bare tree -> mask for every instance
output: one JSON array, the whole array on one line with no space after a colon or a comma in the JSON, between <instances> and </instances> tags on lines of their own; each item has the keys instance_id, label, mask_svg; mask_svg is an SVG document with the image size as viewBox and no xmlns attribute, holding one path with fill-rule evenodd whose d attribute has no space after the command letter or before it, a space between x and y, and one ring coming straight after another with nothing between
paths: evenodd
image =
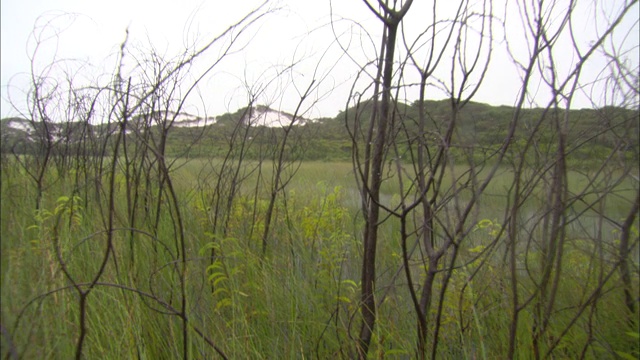
<instances>
[{"instance_id":1,"label":"bare tree","mask_svg":"<svg viewBox=\"0 0 640 360\"><path fill-rule=\"evenodd\" d=\"M460 305L469 300L475 306L484 300L478 295L466 300L465 290L476 286L472 279L490 276L501 252L508 280L495 283L509 293L510 322L508 359L516 355L521 312L533 312L532 347L537 358L550 356L590 305L602 299L615 271L620 271L626 306L634 314L628 258L638 239L631 240L629 230L638 213L637 201L633 199L622 223L605 217L606 199L614 195L619 184L636 181L633 192L637 199L637 181L627 160L615 171L610 162L616 153L637 158L627 145L638 141L615 130L632 124L630 115L637 112L637 78L618 47L604 50L621 22L638 2L624 2L608 19L598 38L585 47L576 31L578 1L561 3L523 2L507 5L502 19L495 13L493 1L459 1L449 16L434 1L429 20L415 35L415 28L406 25L412 1L364 3L384 25L377 60L358 65L364 80L358 77L352 90L353 108L344 116L353 141L354 166L361 189L364 221L361 310L363 321L357 346L359 358L367 357L379 306L388 292L376 291L376 252L379 248L377 231L383 223L399 220L403 260L401 265L417 321L417 357L437 358L446 309L453 296L458 296ZM600 49L610 57L611 76L606 87L618 96L614 106L627 106L627 110L604 111L600 139L612 136L609 142L613 149L595 173L588 172L589 185L579 190L573 185L575 154L595 139L570 133L576 122L572 99L587 86L583 69ZM498 144L479 144L472 135L461 131L473 118L470 101L485 82L494 48L506 43L521 80L510 122ZM601 269L598 280L589 277L582 286L589 290L575 303L569 326L551 331L551 319L567 312L559 309L559 292L568 285L563 275L568 248L575 245L576 228L587 228L585 217L594 210L602 225L599 238L591 235L590 249L612 241L601 234L608 225L621 230L619 251L592 257L591 267ZM480 217L487 209L485 192L504 178L505 166L513 178L504 198L502 219L494 221ZM437 88L447 96L449 108L444 118L433 118L427 88ZM399 202L386 201L380 192L383 182L398 188ZM543 86L549 99L542 107L533 110L535 86ZM478 245L472 234L480 228L491 227L491 240ZM418 87L418 100L411 105L402 104L410 87ZM469 279L459 288L456 272L470 271ZM559 63L566 57L567 45L576 60L568 66ZM502 24L506 39L501 42L495 24ZM521 32L511 32L520 14ZM601 194L596 201L588 200L592 191ZM582 203L588 210L575 210ZM460 308L461 324L466 320ZM526 44L526 51L515 50ZM414 68L418 76L409 75Z\"/></svg>"},{"instance_id":2,"label":"bare tree","mask_svg":"<svg viewBox=\"0 0 640 360\"><path fill-rule=\"evenodd\" d=\"M243 35L262 18L274 11L266 1L223 32L200 47L187 49L176 61L167 61L157 56L136 56L128 43L128 35L120 46L114 73L102 84L86 86L68 81L69 90L57 85L55 74L45 73L57 63L56 58L41 76L33 68L30 120L36 129L42 128L38 153L17 158L35 162L33 174L37 189L36 209L39 207L46 180L50 178L49 165L59 144L54 131L60 120L83 121L86 129L97 123L100 130L91 146L96 162L94 175L97 206L100 210L102 228L82 239L64 230L60 220L76 208L74 196L58 205L51 234L53 251L59 269L70 286L61 286L42 295L25 305L23 314L35 301L62 291L76 291L78 312L75 357L80 359L87 354L87 336L91 330L88 321L92 296L96 288L105 286L120 290L124 297L142 295L164 310L159 313L176 316L181 326L175 354L189 359L193 330L220 356L226 358L224 352L202 331L190 322L191 315L189 306L191 290L187 282L190 255L184 222L184 202L177 197L172 171L176 161L167 157L167 143L177 115L203 78L225 58L243 47ZM77 248L90 247L98 254L94 271L80 273L76 264L81 261ZM217 56L188 83L185 75L196 60L203 59L213 49L218 50ZM153 263L139 264L133 250L148 241L156 251L154 255L144 258ZM129 234L129 268L124 268L120 258L128 253L118 243L120 233ZM157 291L154 278L163 271L168 272L169 291ZM121 184L126 186L126 215L122 217L116 200ZM170 218L170 233L160 231L160 218ZM152 214L154 221L139 222L136 217L141 208L145 218ZM140 269L151 269L146 280L133 275ZM139 185L145 179L147 187L146 194L139 193ZM68 169L66 159L60 158L61 170ZM128 66L127 57L134 57L133 67ZM139 196L148 196L147 200L140 205ZM22 318L19 314L14 327L18 327ZM85 141L92 136L86 131L83 135ZM73 242L71 250L64 244ZM27 351L27 343L19 345Z\"/></svg>"}]
</instances>

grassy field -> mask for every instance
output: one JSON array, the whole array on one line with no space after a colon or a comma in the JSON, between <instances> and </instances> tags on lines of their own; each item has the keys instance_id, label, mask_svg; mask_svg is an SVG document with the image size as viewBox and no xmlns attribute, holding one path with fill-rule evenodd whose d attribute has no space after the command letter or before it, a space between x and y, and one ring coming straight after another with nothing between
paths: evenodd
<instances>
[{"instance_id":1,"label":"grassy field","mask_svg":"<svg viewBox=\"0 0 640 360\"><path fill-rule=\"evenodd\" d=\"M352 358L359 318L362 221L359 192L351 163L303 162L297 170L276 202L266 253L261 252L272 170L271 164L245 163L243 181L229 207L215 214L215 184L220 177L221 160L176 160L169 175L176 198L157 177L137 182L125 176L121 166L110 185L110 174L87 181L77 172L58 173L50 168L43 187L44 195L38 210L36 186L14 160L3 160L1 180L1 235L2 357L11 358L72 358L76 355L80 337L84 334L82 357L88 359L168 359L184 357L201 358L261 359ZM638 185L631 177L617 183L615 171L608 177L578 171L570 173L568 187L573 195L586 191L568 209L560 268L560 277L544 342L550 358L634 358L639 355L638 322L629 326L615 255L620 236L612 222L625 218ZM442 294L438 358L455 359L504 358L506 351L512 306L503 221L515 175L505 166L490 183L467 225L470 229L446 284L439 277L434 290ZM415 358L416 319L403 272L398 219L391 217L383 223L378 253L378 317L370 358ZM522 244L518 244L518 292L522 300L531 297L531 305L523 304L517 329L517 358L531 358L533 319L536 315L537 283L541 275L537 215L544 202L542 183L520 209ZM394 176L383 187L382 202L393 208L401 198ZM633 232L632 277L634 295L638 290L638 224ZM418 285L425 272L418 248L410 266ZM466 168L453 168L442 181L448 188ZM442 209L442 219L455 216L456 206ZM469 200L470 193L461 192L457 198L462 205ZM606 196L597 192L608 188Z\"/></svg>"}]
</instances>

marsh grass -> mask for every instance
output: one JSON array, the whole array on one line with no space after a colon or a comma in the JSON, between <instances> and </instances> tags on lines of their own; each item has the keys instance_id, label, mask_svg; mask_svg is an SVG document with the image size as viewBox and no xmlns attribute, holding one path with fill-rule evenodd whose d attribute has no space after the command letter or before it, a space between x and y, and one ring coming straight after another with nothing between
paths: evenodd
<instances>
[{"instance_id":1,"label":"marsh grass","mask_svg":"<svg viewBox=\"0 0 640 360\"><path fill-rule=\"evenodd\" d=\"M86 358L182 358L181 320L176 314L181 298L180 285L185 280L189 323L189 353L191 358L214 358L217 354L199 334L203 334L230 358L350 358L360 298L360 212L359 195L350 163L303 162L276 207L276 219L269 253L261 254L258 237L264 201L250 196L258 178L248 180L234 206L228 236L209 233L206 209L198 205L197 182L204 167L217 163L177 160L172 171L185 223L186 245L186 274L180 277L174 213L162 204L158 229L150 229L150 221L141 221L132 236L126 220L125 180L117 184L116 224L113 233L114 252L95 290L88 297ZM11 337L2 339L2 357L15 350L24 358L73 358L78 334L78 294L62 271L58 251L74 283L91 282L105 249L104 208L96 198L80 198L71 212L69 199L79 196L70 180L57 174L47 187L40 212L34 209L35 190L17 169L2 172L1 266L2 324ZM444 295L439 357L455 359L499 358L505 354L510 318L507 269L503 259L504 247L497 246L481 258L489 259L482 266L476 258L483 248L491 244L504 216L505 197L514 176L503 168L481 199L479 218L491 221L470 232ZM560 339L554 354L567 358L579 357L585 350L589 357L639 353L636 341L623 330L626 317L616 273L599 291L596 284L611 271L617 234L606 225L596 234L597 217L579 214L567 235L562 281L546 342L547 346ZM396 275L401 265L398 222L392 218L381 227L377 299L381 304L370 356L374 358L413 358L416 339L415 320L404 277ZM524 298L534 293L539 253L524 246L518 249L522 279L519 290ZM610 218L621 219L628 206L622 200L632 195L633 184L622 182L613 189L614 196L601 205ZM533 313L524 310L517 330L519 358L529 358ZM569 177L571 191L578 193L589 184L589 175L577 172ZM398 187L391 181L382 190L390 207L398 198ZM534 217L542 200L533 200L523 206L523 217ZM589 193L573 207L578 215L598 194ZM423 273L420 263L414 262L412 270L417 278ZM268 182L271 167L265 162L262 175ZM596 290L600 295L591 302L585 300ZM586 301L589 307L581 313L578 306ZM256 222L249 214L258 206ZM637 270L632 281L638 289ZM216 257L211 258L209 249L215 248ZM444 284L436 283L438 293ZM445 177L448 186L453 177Z\"/></svg>"}]
</instances>

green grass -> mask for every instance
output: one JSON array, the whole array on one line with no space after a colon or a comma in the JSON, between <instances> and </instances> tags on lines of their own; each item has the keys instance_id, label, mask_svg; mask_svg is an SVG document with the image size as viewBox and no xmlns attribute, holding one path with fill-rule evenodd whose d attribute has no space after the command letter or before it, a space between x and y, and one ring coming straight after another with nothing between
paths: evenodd
<instances>
[{"instance_id":1,"label":"green grass","mask_svg":"<svg viewBox=\"0 0 640 360\"><path fill-rule=\"evenodd\" d=\"M85 358L181 358L183 344L181 319L171 312L180 308L182 279L187 293L188 346L190 358L216 358L215 352L197 333L202 333L231 358L349 358L359 325L358 310L360 292L361 230L360 204L351 162L304 162L287 188L286 205L282 197L278 199L267 255L261 254L261 235L271 164L263 164L262 180L254 173L243 185L232 211L227 234L211 233L212 219L201 194L210 195L202 170L220 163L198 159L183 163L179 159L171 175L178 195L187 249L184 278L175 266L180 263L175 224L176 214L165 192L160 208L158 228L154 228L155 210L151 207L149 218L139 212L138 232L129 232L125 191L127 183L122 177L117 182L113 252L99 283L87 297L87 336L83 352ZM65 265L75 282L89 282L98 271L106 246L105 219L108 176L103 179L103 194L97 199L93 191L78 192L80 206L71 213L62 196L71 198L74 189L71 179L51 174L40 213L35 212L35 189L18 168L9 162L2 170L1 279L2 321L17 351L25 358L73 358L79 333L79 295L62 272L54 244L57 238ZM500 246L481 255L488 260L470 280L481 261L472 261L492 240L503 219L507 190L513 182L513 173L502 167L481 198L479 210L468 226L487 218L492 224L472 231L463 245L444 298L438 357L455 359L502 358L506 353L511 315L508 270L502 260L504 248ZM602 248L594 241L599 217L589 211L568 227L561 285L544 346L563 334L554 356L561 358L577 358L587 345L587 357L613 357L612 353L638 355L633 329L625 330L625 316L619 276L615 273L566 334L561 333L574 317L597 283L611 268L611 256L618 236L610 225L602 226ZM401 264L398 220L392 218L380 228L377 295L381 303L370 358L411 358L415 357L416 321L403 272L395 276ZM539 271L539 250L519 248L520 273L519 294L523 299L532 294ZM636 184L629 178L616 186L601 207L609 218L620 220L625 215ZM518 329L518 358L531 358L532 305L521 311ZM391 181L383 187L383 200L391 205L399 200L398 182ZM588 184L585 174L571 172L569 188L576 194ZM536 214L544 200L539 197L524 204L521 215ZM418 281L424 273L416 255L410 269ZM11 349L6 337L2 341L3 358ZM453 176L448 172L442 186L452 185ZM252 197L255 184L260 184L258 200ZM587 204L598 196L595 192L584 197ZM636 262L633 282L637 293L638 277ZM587 205L579 201L573 210L577 213ZM434 288L438 293L443 286L440 277ZM461 174L466 168L457 166L452 173ZM461 204L468 200L468 194L461 193ZM153 184L151 204L157 201ZM431 322L437 306L431 306ZM217 257L208 256L213 246Z\"/></svg>"}]
</instances>

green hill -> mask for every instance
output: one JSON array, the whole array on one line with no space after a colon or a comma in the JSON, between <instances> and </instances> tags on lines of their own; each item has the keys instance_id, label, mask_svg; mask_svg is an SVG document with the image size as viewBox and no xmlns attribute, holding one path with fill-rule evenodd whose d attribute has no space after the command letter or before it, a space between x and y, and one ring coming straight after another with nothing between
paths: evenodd
<instances>
[{"instance_id":1,"label":"green hill","mask_svg":"<svg viewBox=\"0 0 640 360\"><path fill-rule=\"evenodd\" d=\"M553 151L558 133L556 123L568 121L568 149L573 159L584 160L606 156L614 149L631 158L637 158L639 111L611 107L607 108L571 110L568 114L540 109L526 109L519 114L514 149L525 145L526 139L532 138L539 151ZM282 127L247 126L243 118L248 112L246 107L233 112L216 116L215 121L205 126L187 127L174 123L163 133L161 121L145 121L140 115L128 124L128 143L134 144L137 137L150 146L160 146L161 135L166 133L165 154L169 156L208 157L221 157L229 153L232 141L236 144L244 141L243 154L249 158L269 158L269 149L279 142L285 131ZM351 158L352 135L364 142L373 107L371 101L341 112L336 117L302 121L291 129L289 145L296 155L306 160L347 160ZM507 106L493 106L480 103L470 102L457 113L451 146L453 154L462 154L463 149L476 149L478 157L500 147L506 139L509 127L514 118L515 109ZM424 102L424 128L420 129L420 111L417 103L409 104L398 103L393 113L393 126L401 152L406 152L418 145L439 146L452 120L450 103L446 100ZM49 124L51 145L59 151L77 148L77 143L88 138L94 140L108 138L119 128L117 124L97 126L71 122ZM2 152L27 153L33 151L34 146L45 139L41 125L19 118L1 119Z\"/></svg>"}]
</instances>

